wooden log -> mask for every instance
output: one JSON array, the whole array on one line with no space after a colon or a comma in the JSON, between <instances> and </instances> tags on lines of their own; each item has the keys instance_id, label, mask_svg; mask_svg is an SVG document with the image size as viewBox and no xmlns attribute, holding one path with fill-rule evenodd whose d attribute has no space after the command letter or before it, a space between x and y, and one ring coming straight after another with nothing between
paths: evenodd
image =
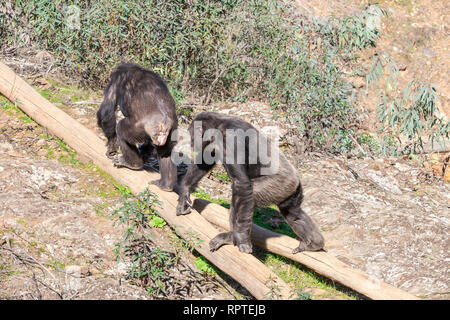
<instances>
[{"instance_id":1,"label":"wooden log","mask_svg":"<svg viewBox=\"0 0 450 320\"><path fill-rule=\"evenodd\" d=\"M403 290L394 287L371 276L360 270L352 268L326 252L305 252L292 254L292 250L298 246L298 240L285 235L279 234L253 224L252 233L252 239L253 243L271 252L281 255L306 266L318 273L332 280L340 283L372 299L383 300L415 300L419 298ZM195 199L193 203L193 207L210 222L226 230L229 230L228 210L220 205L214 204L202 199Z\"/></svg>"},{"instance_id":2,"label":"wooden log","mask_svg":"<svg viewBox=\"0 0 450 320\"><path fill-rule=\"evenodd\" d=\"M6 66L0 62L0 91L34 119L49 129L49 131L63 139L79 153L91 159L103 170L110 174L119 182L130 187L133 192L142 191L146 187L149 180L157 179L158 175L124 169L117 169L112 166L111 161L104 156L106 148L97 136L47 101ZM257 298L266 297L268 288L264 285L270 277L282 285L283 291L286 285L278 277L274 277L266 267L251 260L248 255L244 255L231 246L225 246L214 253L210 253L207 247L209 240L217 234L217 230L200 218L204 218L222 228L228 230L228 210L218 205L199 199L194 199L194 207L201 215L194 211L189 215L176 217L174 213L178 196L173 193L164 192L155 187L150 185L149 189L163 199L161 214L166 221L188 238L193 235L188 230L196 232L205 240L200 252L209 260L244 286ZM322 275L340 283L372 299L418 299L415 296L378 280L359 270L352 268L325 252L306 252L293 255L292 250L298 245L298 241L290 237L272 232L253 224L252 239L256 245L301 263ZM291 297L287 289L280 294L282 298ZM261 268L259 274L253 275L254 268ZM230 264L237 264L233 269Z\"/></svg>"},{"instance_id":3,"label":"wooden log","mask_svg":"<svg viewBox=\"0 0 450 320\"><path fill-rule=\"evenodd\" d=\"M209 252L209 241L220 232L196 211L184 216L176 216L176 208L178 197L175 193L162 191L154 185L148 185L149 181L159 178L159 174L115 168L112 163L105 155L106 149L105 144L96 134L85 127L48 101L9 68L0 61L0 92L14 103L38 123L45 127L54 135L62 139L80 154L91 160L100 168L109 174L121 184L129 186L132 192L136 194L148 188L157 195L160 202L159 214L181 235L188 241L195 239L201 242L195 249L220 269L238 282L250 292L257 299L268 299L272 291L267 285L276 286L280 291L276 291L280 299L289 299L293 297L292 293L288 285L261 262L252 255L241 253L235 246L225 246L215 252Z\"/></svg>"}]
</instances>

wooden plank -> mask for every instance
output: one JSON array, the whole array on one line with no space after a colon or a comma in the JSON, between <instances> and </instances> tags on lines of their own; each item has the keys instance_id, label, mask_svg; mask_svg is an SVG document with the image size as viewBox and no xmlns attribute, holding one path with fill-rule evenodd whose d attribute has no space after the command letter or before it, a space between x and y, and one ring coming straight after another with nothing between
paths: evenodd
<instances>
[{"instance_id":1,"label":"wooden plank","mask_svg":"<svg viewBox=\"0 0 450 320\"><path fill-rule=\"evenodd\" d=\"M50 132L60 137L81 154L91 159L103 170L110 174L121 183L130 187L133 192L142 191L147 185L148 181L156 179L159 175L122 169L117 169L112 166L111 161L104 156L105 146L97 136L47 101L16 75L6 66L0 63L0 91L34 119L48 128ZM293 255L292 250L298 245L298 241L285 235L281 235L253 224L252 239L256 245L301 263L320 274L344 285L373 299L418 299L415 296L378 280L359 270L352 268L325 252L306 252ZM164 199L161 214L170 225L185 232L179 232L187 237L191 236L189 230L197 232L205 239L204 246L200 252L213 263L247 288L244 284L255 279L247 279L247 272L251 272L254 267L268 269L253 262L241 270L242 254L231 246L225 246L214 253L210 253L207 247L209 240L216 235L218 231L200 218L204 217L212 223L224 229L229 230L228 217L228 210L218 205L199 199L194 199L194 207L201 215L194 211L189 215L177 217L174 214L178 196L176 194L162 191L150 184L149 189ZM267 292L267 287L259 285L257 289L249 290L255 297L264 297ZM266 283L269 276L274 276L264 269L264 275L254 276L262 283ZM285 285L277 276L275 282ZM283 292L282 298L290 296L287 292ZM234 274L241 272L241 277L235 278ZM237 263L236 268L229 267L230 261L233 265ZM244 255L245 265L248 260L248 255ZM224 265L232 269L227 272ZM232 254L228 255L230 249Z\"/></svg>"},{"instance_id":2,"label":"wooden plank","mask_svg":"<svg viewBox=\"0 0 450 320\"><path fill-rule=\"evenodd\" d=\"M195 248L217 267L237 281L251 293L256 299L267 299L270 293L269 284L277 286L280 290L278 294L280 299L288 299L293 297L288 285L254 256L242 253L234 246L226 246L215 252L209 252L209 241L220 232L198 213L194 211L190 214L185 216L176 216L176 208L178 197L175 193L162 191L154 185L148 185L149 181L159 178L159 174L115 168L110 160L105 156L106 148L104 143L96 134L85 127L48 101L9 68L0 61L0 92L13 102L38 123L45 127L54 135L62 139L80 154L90 159L100 168L109 174L120 183L129 186L132 192L136 194L148 188L157 195L160 202L159 214L188 241L198 237L201 243Z\"/></svg>"}]
</instances>

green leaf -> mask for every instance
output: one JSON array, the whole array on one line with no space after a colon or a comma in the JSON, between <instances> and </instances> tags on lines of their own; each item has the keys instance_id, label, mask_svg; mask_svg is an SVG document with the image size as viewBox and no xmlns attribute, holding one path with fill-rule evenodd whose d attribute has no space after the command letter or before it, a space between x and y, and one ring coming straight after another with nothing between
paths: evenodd
<instances>
[{"instance_id":1,"label":"green leaf","mask_svg":"<svg viewBox=\"0 0 450 320\"><path fill-rule=\"evenodd\" d=\"M166 222L161 218L157 216L153 216L149 223L153 227L155 227L160 228L166 225Z\"/></svg>"}]
</instances>

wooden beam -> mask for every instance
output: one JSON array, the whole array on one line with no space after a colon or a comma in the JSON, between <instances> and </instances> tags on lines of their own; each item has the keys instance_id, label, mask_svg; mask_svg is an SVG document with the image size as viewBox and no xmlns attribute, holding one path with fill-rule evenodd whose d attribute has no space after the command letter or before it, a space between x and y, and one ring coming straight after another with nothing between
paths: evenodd
<instances>
[{"instance_id":1,"label":"wooden beam","mask_svg":"<svg viewBox=\"0 0 450 320\"><path fill-rule=\"evenodd\" d=\"M220 269L242 285L257 299L267 299L271 292L268 285L275 285L281 290L277 293L280 299L291 299L293 295L288 285L261 262L252 255L241 253L235 246L225 246L215 252L209 252L209 241L220 232L198 213L194 211L190 215L176 216L176 208L178 197L175 193L161 191L157 186L147 184L149 181L159 178L159 174L115 168L112 163L105 155L106 149L105 144L96 134L85 127L48 101L4 64L0 62L0 92L14 103L38 123L45 127L54 135L62 139L80 154L91 160L100 168L109 174L121 184L129 186L132 192L136 194L148 188L157 195L160 202L159 214L181 235L187 240L199 239L201 243L195 249Z\"/></svg>"},{"instance_id":2,"label":"wooden beam","mask_svg":"<svg viewBox=\"0 0 450 320\"><path fill-rule=\"evenodd\" d=\"M231 276L245 287L257 298L267 297L268 289L266 285L269 278L274 279L283 289L281 297L286 299L291 296L286 284L252 256L240 253L237 249L231 246L225 246L213 253L209 252L208 247L209 240L219 232L206 221L207 220L224 229L229 230L228 217L228 210L218 205L199 199L194 199L194 207L198 212L194 211L190 214L185 216L175 216L175 209L178 196L174 193L165 192L150 184L149 189L158 195L162 202L161 216L173 227L184 236L188 238L192 236L192 232L199 234L204 242L199 252L223 271ZM94 134L62 111L51 104L41 96L5 65L0 63L0 91L36 121L46 127L51 132L64 140L79 153L87 157L121 183L130 187L133 192L140 192L146 188L148 181L158 178L156 174L114 168L109 160L104 155L106 149L103 142ZM252 239L255 244L272 252L289 258L303 264L320 274L344 285L372 299L418 299L413 295L394 287L370 276L363 271L352 268L325 252L306 252L293 255L292 250L298 245L298 241L290 237L273 232L253 224Z\"/></svg>"}]
</instances>

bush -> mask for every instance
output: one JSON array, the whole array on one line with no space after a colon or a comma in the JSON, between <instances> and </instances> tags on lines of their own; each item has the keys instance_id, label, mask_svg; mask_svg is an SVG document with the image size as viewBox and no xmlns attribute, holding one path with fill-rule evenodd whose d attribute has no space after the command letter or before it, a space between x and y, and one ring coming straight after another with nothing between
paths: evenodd
<instances>
[{"instance_id":1,"label":"bush","mask_svg":"<svg viewBox=\"0 0 450 320\"><path fill-rule=\"evenodd\" d=\"M8 28L10 36L0 39L2 46L16 42L20 32L30 35L33 43L54 53L61 68L80 77L92 85L103 86L107 81L110 73L120 61L132 61L152 69L170 81L172 87L179 91L189 91L204 97L204 102L208 103L214 99L232 99L239 101L254 98L267 101L299 127L296 135L306 138L308 149L325 149L336 152L348 152L354 147L348 135L358 128L359 118L352 99L352 89L341 76L341 72L334 61L339 60L340 47L360 48L373 43L378 29L367 22L376 14L363 12L363 18L345 18L325 24L312 23L303 17L292 17L293 8L283 2L272 0L253 0L249 1L227 0L216 1L178 0L163 1L35 0L16 0L13 5L14 14L0 19L0 31ZM315 54L309 49L311 42L315 42L323 39Z\"/></svg>"},{"instance_id":2,"label":"bush","mask_svg":"<svg viewBox=\"0 0 450 320\"><path fill-rule=\"evenodd\" d=\"M401 90L398 86L398 67L387 53L375 53L372 63L366 78L367 87L382 84L384 88L379 90L377 105L378 114L381 152L387 154L417 153L424 151L425 142L429 142L432 148L437 145L445 145L448 141L450 134L450 122L445 120L437 106L439 100L437 85L418 80L411 80L406 87Z\"/></svg>"},{"instance_id":3,"label":"bush","mask_svg":"<svg viewBox=\"0 0 450 320\"><path fill-rule=\"evenodd\" d=\"M395 134L401 144L400 137L405 137L406 145L398 145L397 147L401 153L417 153L423 151L425 142L430 142L432 148L436 145L443 144L450 138L450 122L443 119L436 104L439 99L437 94L438 89L435 85L420 81L415 80L410 82L399 97L391 97L381 92L380 99L378 105L380 124L380 129L385 132L389 132Z\"/></svg>"}]
</instances>

